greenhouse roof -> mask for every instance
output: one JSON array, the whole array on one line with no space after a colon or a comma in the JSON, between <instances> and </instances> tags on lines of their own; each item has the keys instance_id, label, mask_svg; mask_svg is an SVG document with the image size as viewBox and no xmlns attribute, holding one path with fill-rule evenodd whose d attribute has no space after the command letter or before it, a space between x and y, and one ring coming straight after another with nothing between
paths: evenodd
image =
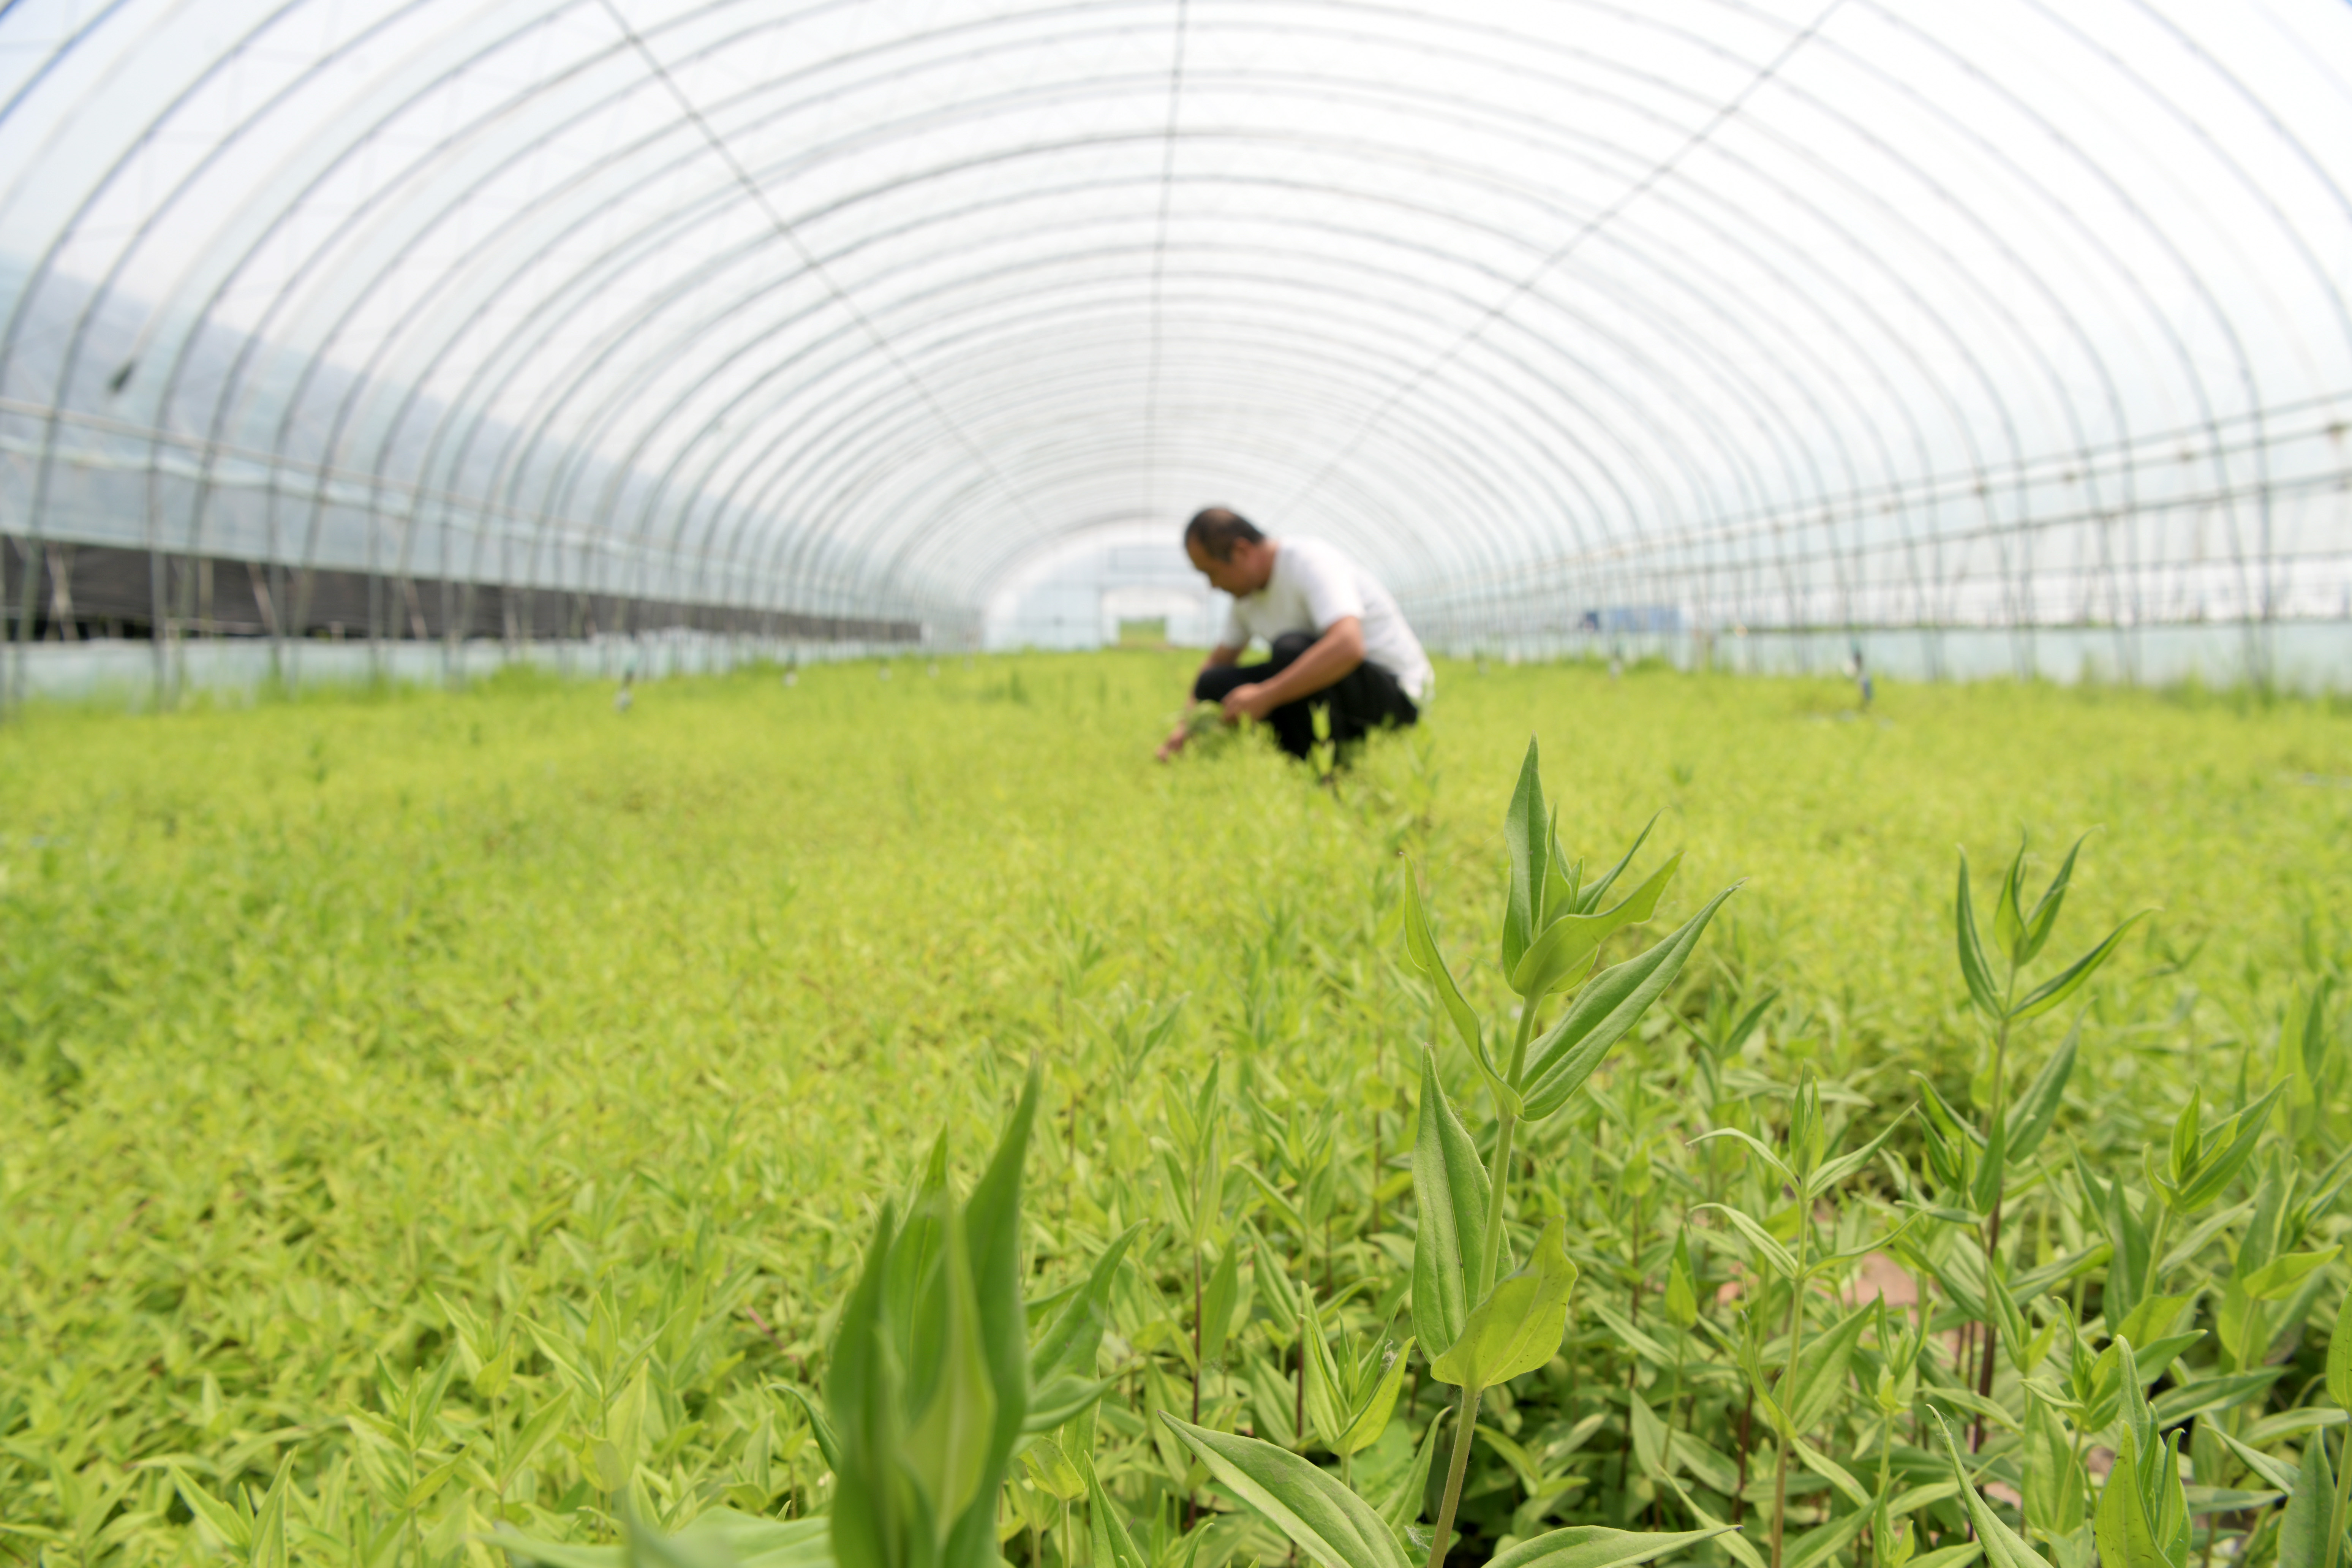
<instances>
[{"instance_id":1,"label":"greenhouse roof","mask_svg":"<svg viewBox=\"0 0 2352 1568\"><path fill-rule=\"evenodd\" d=\"M1435 628L1517 624L1609 605L1676 604L1699 621L2147 620L2335 613L2348 576L2346 420L2352 408L2352 11L2335 4L1459 3L1433 5L1248 0L789 4L666 0L19 0L0 17L0 521L13 536L381 573L921 620L961 636L1009 574L1087 539L1169 530L1206 502L1349 544Z\"/></svg>"}]
</instances>

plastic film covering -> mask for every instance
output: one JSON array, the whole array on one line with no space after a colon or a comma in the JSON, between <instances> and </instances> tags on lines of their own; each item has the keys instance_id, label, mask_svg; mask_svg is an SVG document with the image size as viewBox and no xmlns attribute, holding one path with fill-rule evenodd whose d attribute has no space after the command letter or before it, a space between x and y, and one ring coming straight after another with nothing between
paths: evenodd
<instances>
[{"instance_id":1,"label":"plastic film covering","mask_svg":"<svg viewBox=\"0 0 2352 1568\"><path fill-rule=\"evenodd\" d=\"M1437 643L1633 629L2145 624L2341 616L2352 609L2352 13L2337 4L1670 0L1415 5L1236 0L787 4L767 0L19 0L0 16L0 523L23 563L62 543L355 576L387 586L372 634L462 633L466 614L399 615L402 583L723 607L970 638L991 591L1053 552L1217 502L1356 549ZM34 635L49 576L20 564L7 582L15 636ZM155 624L202 624L171 584L198 574L156 568Z\"/></svg>"}]
</instances>

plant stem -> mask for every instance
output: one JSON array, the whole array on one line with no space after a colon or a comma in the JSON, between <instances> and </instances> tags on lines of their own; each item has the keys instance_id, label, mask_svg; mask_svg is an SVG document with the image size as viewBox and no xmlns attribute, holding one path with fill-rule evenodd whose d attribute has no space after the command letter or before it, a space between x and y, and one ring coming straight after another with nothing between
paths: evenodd
<instances>
[{"instance_id":1,"label":"plant stem","mask_svg":"<svg viewBox=\"0 0 2352 1568\"><path fill-rule=\"evenodd\" d=\"M1673 1470L1672 1446L1681 1403L1684 1346L1684 1335L1678 1331L1674 1336L1675 1358L1672 1387L1659 1465L1661 1474L1671 1477Z\"/></svg>"},{"instance_id":2,"label":"plant stem","mask_svg":"<svg viewBox=\"0 0 2352 1568\"><path fill-rule=\"evenodd\" d=\"M1621 1510L1629 1479L1630 1462L1633 1447L1633 1402L1638 1397L1639 1358L1628 1352L1627 1422L1620 1456L1619 1490ZM1633 1200L1633 1216L1632 1251L1635 1273L1630 1298L1629 1324L1638 1329L1642 1288L1640 1263L1642 1206L1639 1198Z\"/></svg>"},{"instance_id":3,"label":"plant stem","mask_svg":"<svg viewBox=\"0 0 2352 1568\"><path fill-rule=\"evenodd\" d=\"M1742 1410L1738 1430L1738 1471L1737 1487L1732 1500L1731 1524L1738 1525L1741 1521L1744 1511L1745 1492L1748 1479L1751 1427L1755 1392L1751 1384Z\"/></svg>"},{"instance_id":4,"label":"plant stem","mask_svg":"<svg viewBox=\"0 0 2352 1568\"><path fill-rule=\"evenodd\" d=\"M1500 1112L1486 1226L1475 1277L1469 1282L1468 1303L1474 1308L1485 1300L1494 1283L1501 1255L1505 1220L1506 1197L1517 1118L1507 1110Z\"/></svg>"},{"instance_id":5,"label":"plant stem","mask_svg":"<svg viewBox=\"0 0 2352 1568\"><path fill-rule=\"evenodd\" d=\"M1194 1312L1192 1418L1194 1425L1199 1425L1201 1403L1203 1296L1200 1251L1196 1246L1193 1257Z\"/></svg>"},{"instance_id":6,"label":"plant stem","mask_svg":"<svg viewBox=\"0 0 2352 1568\"><path fill-rule=\"evenodd\" d=\"M1474 1308L1485 1300L1493 1285L1502 1251L1507 1191L1509 1178L1511 1155L1517 1116L1507 1109L1498 1108L1498 1130L1493 1167L1486 1229L1475 1278L1469 1281L1468 1302ZM1540 998L1529 997L1523 1002L1507 1078L1516 1090L1524 1068L1524 1056Z\"/></svg>"},{"instance_id":7,"label":"plant stem","mask_svg":"<svg viewBox=\"0 0 2352 1568\"><path fill-rule=\"evenodd\" d=\"M1805 1275L1805 1258L1811 1221L1804 1207L1810 1199L1801 1189L1797 1198L1799 1209L1796 1259L1797 1270L1791 1280L1788 1357L1778 1396L1782 1407L1783 1420L1776 1469L1774 1509L1771 1525L1770 1568L1782 1568L1788 1472L1792 1450L1794 1410L1788 1405L1795 1392L1803 1323L1802 1306Z\"/></svg>"},{"instance_id":8,"label":"plant stem","mask_svg":"<svg viewBox=\"0 0 2352 1568\"><path fill-rule=\"evenodd\" d=\"M1997 1140L2001 1149L2004 1167L1992 1194L1983 1240L1986 1274L1984 1342L1981 1348L1977 1391L1980 1398L1990 1399L1994 1374L1998 1337L1990 1313L1993 1310L1991 1284L2000 1237L2003 1190L2005 1184L2006 1141L2004 1129L2006 1073L2005 1058L2011 1026L2009 1015L2016 986L2018 966L2012 957L2003 997L2003 1016L1997 1029L1990 1115L1988 1126L1988 1153ZM1981 1450L1986 1418L1980 1408L1971 1427L1970 1453Z\"/></svg>"},{"instance_id":9,"label":"plant stem","mask_svg":"<svg viewBox=\"0 0 2352 1568\"><path fill-rule=\"evenodd\" d=\"M2346 1436L2338 1445L2336 1488L2327 1529L2327 1552L2321 1568L2336 1568L2341 1559L2347 1523L2347 1500L2352 1500L2352 1428L2347 1428ZM2315 1433L2315 1441L2322 1457L2326 1451L2325 1427Z\"/></svg>"},{"instance_id":10,"label":"plant stem","mask_svg":"<svg viewBox=\"0 0 2352 1568\"><path fill-rule=\"evenodd\" d=\"M1196 1240L1193 1249L1194 1307L1192 1418L1193 1425L1199 1426L1201 1408L1202 1288L1200 1247ZM1186 1501L1186 1530L1188 1534L1197 1519L1197 1498L1188 1491Z\"/></svg>"},{"instance_id":11,"label":"plant stem","mask_svg":"<svg viewBox=\"0 0 2352 1568\"><path fill-rule=\"evenodd\" d=\"M1446 1485L1433 1534L1427 1568L1443 1568L1465 1473L1468 1454L1474 1436L1479 1389L1466 1382L1462 1387Z\"/></svg>"}]
</instances>

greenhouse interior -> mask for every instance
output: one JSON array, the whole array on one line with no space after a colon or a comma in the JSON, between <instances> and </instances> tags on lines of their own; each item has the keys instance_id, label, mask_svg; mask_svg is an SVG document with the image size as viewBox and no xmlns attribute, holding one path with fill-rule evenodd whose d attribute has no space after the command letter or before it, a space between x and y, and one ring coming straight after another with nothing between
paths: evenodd
<instances>
[{"instance_id":1,"label":"greenhouse interior","mask_svg":"<svg viewBox=\"0 0 2352 1568\"><path fill-rule=\"evenodd\" d=\"M402 1568L2352 1568L2352 7L2305 0L18 0L0 5L0 1564Z\"/></svg>"}]
</instances>

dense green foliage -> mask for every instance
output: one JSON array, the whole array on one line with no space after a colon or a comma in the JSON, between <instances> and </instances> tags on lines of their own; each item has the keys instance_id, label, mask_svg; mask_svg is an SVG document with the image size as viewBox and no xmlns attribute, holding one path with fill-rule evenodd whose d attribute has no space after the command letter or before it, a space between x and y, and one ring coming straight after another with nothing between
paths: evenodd
<instances>
[{"instance_id":1,"label":"dense green foliage","mask_svg":"<svg viewBox=\"0 0 2352 1568\"><path fill-rule=\"evenodd\" d=\"M602 689L538 683L144 718L39 710L0 734L0 1562L490 1562L493 1530L584 1543L709 1512L832 1514L837 1467L890 1492L843 1563L971 1562L972 1534L897 1536L898 1510L940 1494L1018 1564L1146 1568L1284 1556L1237 1432L1302 1453L1384 1529L1365 1562L1427 1545L1443 1505L1459 1391L1423 1324L1415 1139L1444 1096L1464 1133L1454 1171L1500 1166L1495 1266L1463 1261L1462 1311L1513 1289L1458 1488L1456 1555L1599 1567L1652 1552L1605 1531L1528 1557L1554 1525L1667 1532L1690 1561L1958 1568L1969 1558L2183 1568L2189 1554L2326 1568L2343 1513L2315 1434L2342 1420L2321 1370L2346 1276L2339 1165L2352 1124L2341 973L2352 960L2352 728L2333 710L2002 687L1885 689L1864 718L1842 685L1454 666L1422 731L1380 741L1332 787L1250 743L1151 765L1185 661L1126 655L843 667L644 685L625 714ZM1508 1064L1483 1071L1407 948L1409 862L1465 1008L1507 1045L1522 1008L1496 952L1529 822L1505 820L1528 734L1539 736L1562 860L1600 871L1658 814L1612 903L1680 855L1649 923L1607 934L1601 966L1637 958L1738 879L1668 988L1591 1075L1500 1135ZM943 1242L1037 1059L1020 1222L981 1185L997 1252ZM933 1385L1008 1331L989 1280L1019 1280L1032 1341L1021 1375L943 1405ZM875 1242L941 1303L935 1333L851 1298ZM2148 908L2083 989L2030 1018L2031 990ZM2089 828L2047 946L2008 984L2041 891ZM1954 927L1957 848L1971 852L1981 972L1964 974ZM1560 1352L1530 1365L1515 1323L1564 1310ZM839 1445L909 1453L901 1483ZM2014 921L2002 892L2021 834L2031 846ZM870 1424L816 1429L851 1390ZM823 1538L798 1535L775 1561L826 1561Z\"/></svg>"}]
</instances>

